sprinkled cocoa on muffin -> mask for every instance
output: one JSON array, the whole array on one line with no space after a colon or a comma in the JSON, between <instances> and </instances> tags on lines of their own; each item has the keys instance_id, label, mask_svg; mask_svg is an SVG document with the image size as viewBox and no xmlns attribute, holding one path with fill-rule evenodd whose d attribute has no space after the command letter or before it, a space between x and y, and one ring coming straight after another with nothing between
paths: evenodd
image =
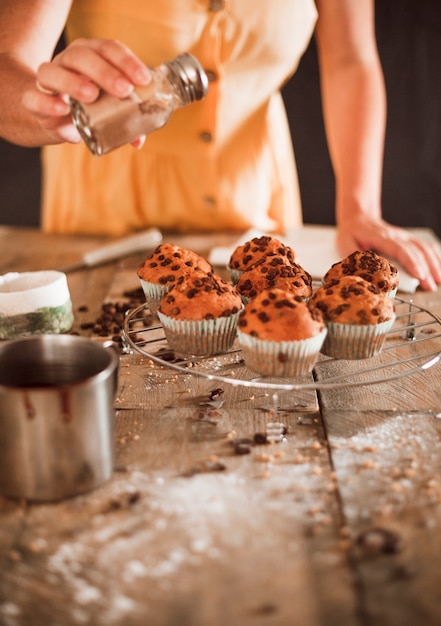
<instances>
[{"instance_id":1,"label":"sprinkled cocoa on muffin","mask_svg":"<svg viewBox=\"0 0 441 626\"><path fill-rule=\"evenodd\" d=\"M386 333L393 324L395 317L394 302L374 285L357 276L343 276L329 281L317 289L311 297L308 304L310 308L319 310L322 314L328 330L327 336L322 349L323 353L337 358L358 359L375 355L380 351L383 345Z\"/></svg>"},{"instance_id":2,"label":"sprinkled cocoa on muffin","mask_svg":"<svg viewBox=\"0 0 441 626\"><path fill-rule=\"evenodd\" d=\"M323 282L326 283L333 279L339 278L343 276L357 276L376 286L379 290L386 293L392 298L395 296L399 282L399 273L397 268L389 261L372 250L365 251L356 251L338 262L333 264L324 277Z\"/></svg>"},{"instance_id":3,"label":"sprinkled cocoa on muffin","mask_svg":"<svg viewBox=\"0 0 441 626\"><path fill-rule=\"evenodd\" d=\"M249 269L243 272L237 283L236 288L245 303L254 298L257 294L266 289L279 288L288 291L305 299L309 298L312 293L312 277L302 266L296 263L286 263L284 257L274 256L270 255L262 258L258 261Z\"/></svg>"},{"instance_id":4,"label":"sprinkled cocoa on muffin","mask_svg":"<svg viewBox=\"0 0 441 626\"><path fill-rule=\"evenodd\" d=\"M231 277L235 284L242 273L242 272L251 267L261 258L268 255L274 255L286 259L287 262L298 263L295 251L290 247L284 244L274 237L269 235L265 235L260 237L256 237L236 247L231 256L228 265Z\"/></svg>"},{"instance_id":5,"label":"sprinkled cocoa on muffin","mask_svg":"<svg viewBox=\"0 0 441 626\"><path fill-rule=\"evenodd\" d=\"M194 252L173 244L164 243L160 245L148 256L144 262L138 269L138 276L145 294L146 300L152 313L155 314L161 297L176 283L177 279L191 272L205 273L212 272L213 269L211 265L205 258Z\"/></svg>"},{"instance_id":6,"label":"sprinkled cocoa on muffin","mask_svg":"<svg viewBox=\"0 0 441 626\"><path fill-rule=\"evenodd\" d=\"M206 320L221 317L225 317L238 312L242 307L241 299L236 290L222 278L213 273L197 275L188 275L179 278L176 283L161 300L159 310L168 316L181 319Z\"/></svg>"},{"instance_id":7,"label":"sprinkled cocoa on muffin","mask_svg":"<svg viewBox=\"0 0 441 626\"><path fill-rule=\"evenodd\" d=\"M212 273L204 274L200 273L187 275L179 278L174 286L162 297L158 310L158 316L163 326L170 347L180 353L191 355L208 355L226 351L231 347L236 335L237 321L239 313L243 306L240 296L234 288L220 277Z\"/></svg>"},{"instance_id":8,"label":"sprinkled cocoa on muffin","mask_svg":"<svg viewBox=\"0 0 441 626\"><path fill-rule=\"evenodd\" d=\"M394 314L394 305L390 299L386 299L384 294L374 285L357 276L345 276L328 281L316 289L309 301L310 306L319 309L323 315L325 322L329 321L357 325L378 324L390 319Z\"/></svg>"},{"instance_id":9,"label":"sprinkled cocoa on muffin","mask_svg":"<svg viewBox=\"0 0 441 626\"><path fill-rule=\"evenodd\" d=\"M326 330L321 313L317 310L310 310L303 298L283 289L275 288L263 290L250 301L239 315L238 330L238 338L247 366L259 373L268 376L287 377L300 376L310 372L315 364L326 334Z\"/></svg>"}]
</instances>

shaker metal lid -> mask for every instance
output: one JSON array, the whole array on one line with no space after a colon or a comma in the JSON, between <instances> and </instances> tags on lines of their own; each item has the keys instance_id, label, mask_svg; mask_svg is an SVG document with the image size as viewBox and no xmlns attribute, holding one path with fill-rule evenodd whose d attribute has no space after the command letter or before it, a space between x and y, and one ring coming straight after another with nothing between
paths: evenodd
<instances>
[{"instance_id":1,"label":"shaker metal lid","mask_svg":"<svg viewBox=\"0 0 441 626\"><path fill-rule=\"evenodd\" d=\"M208 78L204 70L198 60L192 55L188 53L183 53L168 63L170 68L179 78L189 102L200 100L206 96L208 91Z\"/></svg>"},{"instance_id":2,"label":"shaker metal lid","mask_svg":"<svg viewBox=\"0 0 441 626\"><path fill-rule=\"evenodd\" d=\"M97 140L91 125L89 117L83 105L73 98L69 98L69 103L71 110L72 119L83 140L94 155L100 156L102 153L102 149Z\"/></svg>"}]
</instances>

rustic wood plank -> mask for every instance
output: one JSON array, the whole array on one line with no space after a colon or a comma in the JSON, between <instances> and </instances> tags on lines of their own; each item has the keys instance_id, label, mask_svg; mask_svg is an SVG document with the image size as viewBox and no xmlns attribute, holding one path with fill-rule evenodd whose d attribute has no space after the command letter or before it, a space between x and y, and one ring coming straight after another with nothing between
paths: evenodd
<instances>
[{"instance_id":1,"label":"rustic wood plank","mask_svg":"<svg viewBox=\"0 0 441 626\"><path fill-rule=\"evenodd\" d=\"M424 621L429 624L438 624L441 612L441 599L439 593L441 548L439 540L441 521L441 484L440 480L441 460L441 431L440 414L434 410L345 410L340 408L325 410L324 418L345 521L348 530L349 552L359 583L361 611L366 624L389 626L406 626ZM358 405L355 397L353 407Z\"/></svg>"},{"instance_id":2,"label":"rustic wood plank","mask_svg":"<svg viewBox=\"0 0 441 626\"><path fill-rule=\"evenodd\" d=\"M0 500L0 513L5 522L1 545L0 616L19 626L26 624L143 624L241 625L245 624L355 625L356 603L350 569L342 543L340 510L315 391L282 393L225 385L220 403L212 402L210 393L219 386L215 382L153 365L148 358L133 352L122 355L115 435L117 454L115 475L108 484L90 494L55 504L35 505ZM76 330L88 334L81 326L98 315L101 300L120 301L125 290L137 288L135 259L85 273L79 272L68 276L76 315ZM268 423L281 421L289 428L279 443L252 445L248 454L237 454L231 440L265 431ZM34 258L34 269L44 260Z\"/></svg>"},{"instance_id":3,"label":"rustic wood plank","mask_svg":"<svg viewBox=\"0 0 441 626\"><path fill-rule=\"evenodd\" d=\"M220 393L218 382L158 366L135 350L121 355L120 386L116 402L116 467L112 481L91 493L58 503L34 505L0 498L0 622L7 626L100 624L223 626L269 625L274 626L407 626L423 619L428 626L438 626L440 613L439 528L441 522L439 366L410 377L382 384L319 391L319 400L313 388L281 393L225 383ZM44 236L36 231L0 228L0 272L55 267L71 262L104 240L92 237ZM68 276L75 313L74 331L95 336L88 325L98 317L102 303L121 300L125 291L139 287L135 271L143 255L86 272L76 272ZM232 441L266 431L270 422L283 422L289 430L279 443L251 445L248 454L239 454ZM165 238L206 255L213 244L229 245L237 235L170 235ZM318 381L340 374L348 364L324 359L315 372ZM440 294L415 294L414 299L441 313ZM233 368L235 376L250 376L238 366Z\"/></svg>"},{"instance_id":4,"label":"rustic wood plank","mask_svg":"<svg viewBox=\"0 0 441 626\"><path fill-rule=\"evenodd\" d=\"M2 250L2 256L0 262L0 274L9 271L27 271L47 269L56 269L78 260L86 252L95 248L100 245L109 241L106 237L98 236L82 236L51 234L43 234L35 229L17 228L0 226L0 243Z\"/></svg>"},{"instance_id":5,"label":"rustic wood plank","mask_svg":"<svg viewBox=\"0 0 441 626\"><path fill-rule=\"evenodd\" d=\"M18 623L46 624L52 622L98 624L113 622L204 625L287 624L354 624L355 609L345 551L340 548L340 521L323 433L318 416L302 424L291 414L283 416L289 430L285 441L278 444L253 446L250 455L235 455L229 436L249 436L266 425L263 416L254 410L220 409L217 422L195 419L192 408L161 410L119 410L117 418L117 471L112 482L91 494L54 505L27 506L25 518L13 544L13 555L1 579L1 595L19 608ZM209 471L210 465L217 460L225 465L224 471Z\"/></svg>"},{"instance_id":6,"label":"rustic wood plank","mask_svg":"<svg viewBox=\"0 0 441 626\"><path fill-rule=\"evenodd\" d=\"M350 556L359 583L361 615L365 624L387 626L409 626L424 619L425 623L437 624L441 613L441 600L438 592L439 584L441 505L440 459L441 435L439 388L440 363L408 377L375 385L350 387L336 390L320 391L320 402L347 529ZM328 361L318 368L317 377L321 381L351 368L364 367L363 363ZM410 342L406 347L397 349L397 357L428 352L427 345ZM430 350L441 351L440 339L429 339ZM424 303L425 298L418 294L414 300ZM407 365L397 365L396 371L406 370ZM382 355L372 360L382 363Z\"/></svg>"}]
</instances>

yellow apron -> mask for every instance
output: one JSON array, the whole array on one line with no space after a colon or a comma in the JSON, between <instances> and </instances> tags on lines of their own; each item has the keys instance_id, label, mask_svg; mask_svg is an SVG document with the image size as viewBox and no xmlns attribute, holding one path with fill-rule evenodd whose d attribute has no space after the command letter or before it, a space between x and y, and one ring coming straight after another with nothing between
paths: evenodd
<instances>
[{"instance_id":1,"label":"yellow apron","mask_svg":"<svg viewBox=\"0 0 441 626\"><path fill-rule=\"evenodd\" d=\"M48 232L121 234L150 226L186 231L243 230L251 227L278 232L301 222L300 198L289 128L279 88L294 71L311 38L317 15L314 0L133 0L75 0L68 20L67 35L70 40L80 37L115 38L126 44L148 65L155 66L185 51L195 54L209 74L210 82L206 99L175 112L166 126L148 136L141 151L128 145L101 157L93 157L84 144L48 146L43 151L43 229Z\"/></svg>"}]
</instances>

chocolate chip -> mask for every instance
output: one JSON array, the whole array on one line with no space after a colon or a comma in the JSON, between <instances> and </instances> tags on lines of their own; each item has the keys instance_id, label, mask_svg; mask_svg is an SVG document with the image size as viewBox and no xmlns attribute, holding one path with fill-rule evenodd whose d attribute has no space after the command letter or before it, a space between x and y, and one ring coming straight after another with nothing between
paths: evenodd
<instances>
[{"instance_id":1,"label":"chocolate chip","mask_svg":"<svg viewBox=\"0 0 441 626\"><path fill-rule=\"evenodd\" d=\"M234 448L235 454L239 455L243 455L250 454L251 452L251 444L239 443L234 446Z\"/></svg>"},{"instance_id":2,"label":"chocolate chip","mask_svg":"<svg viewBox=\"0 0 441 626\"><path fill-rule=\"evenodd\" d=\"M270 321L270 317L266 314L267 313L263 311L258 314L258 319L264 323L266 323Z\"/></svg>"},{"instance_id":3,"label":"chocolate chip","mask_svg":"<svg viewBox=\"0 0 441 626\"><path fill-rule=\"evenodd\" d=\"M362 548L366 555L395 554L401 550L401 541L399 536L394 531L381 527L372 527L361 532L357 537L356 544L358 547Z\"/></svg>"},{"instance_id":4,"label":"chocolate chip","mask_svg":"<svg viewBox=\"0 0 441 626\"><path fill-rule=\"evenodd\" d=\"M217 389L212 390L209 395L210 396L210 400L215 400L219 398L224 392L224 389L220 388L215 388Z\"/></svg>"},{"instance_id":5,"label":"chocolate chip","mask_svg":"<svg viewBox=\"0 0 441 626\"><path fill-rule=\"evenodd\" d=\"M259 445L268 443L267 437L265 433L256 432L254 435L253 440L256 445Z\"/></svg>"}]
</instances>

